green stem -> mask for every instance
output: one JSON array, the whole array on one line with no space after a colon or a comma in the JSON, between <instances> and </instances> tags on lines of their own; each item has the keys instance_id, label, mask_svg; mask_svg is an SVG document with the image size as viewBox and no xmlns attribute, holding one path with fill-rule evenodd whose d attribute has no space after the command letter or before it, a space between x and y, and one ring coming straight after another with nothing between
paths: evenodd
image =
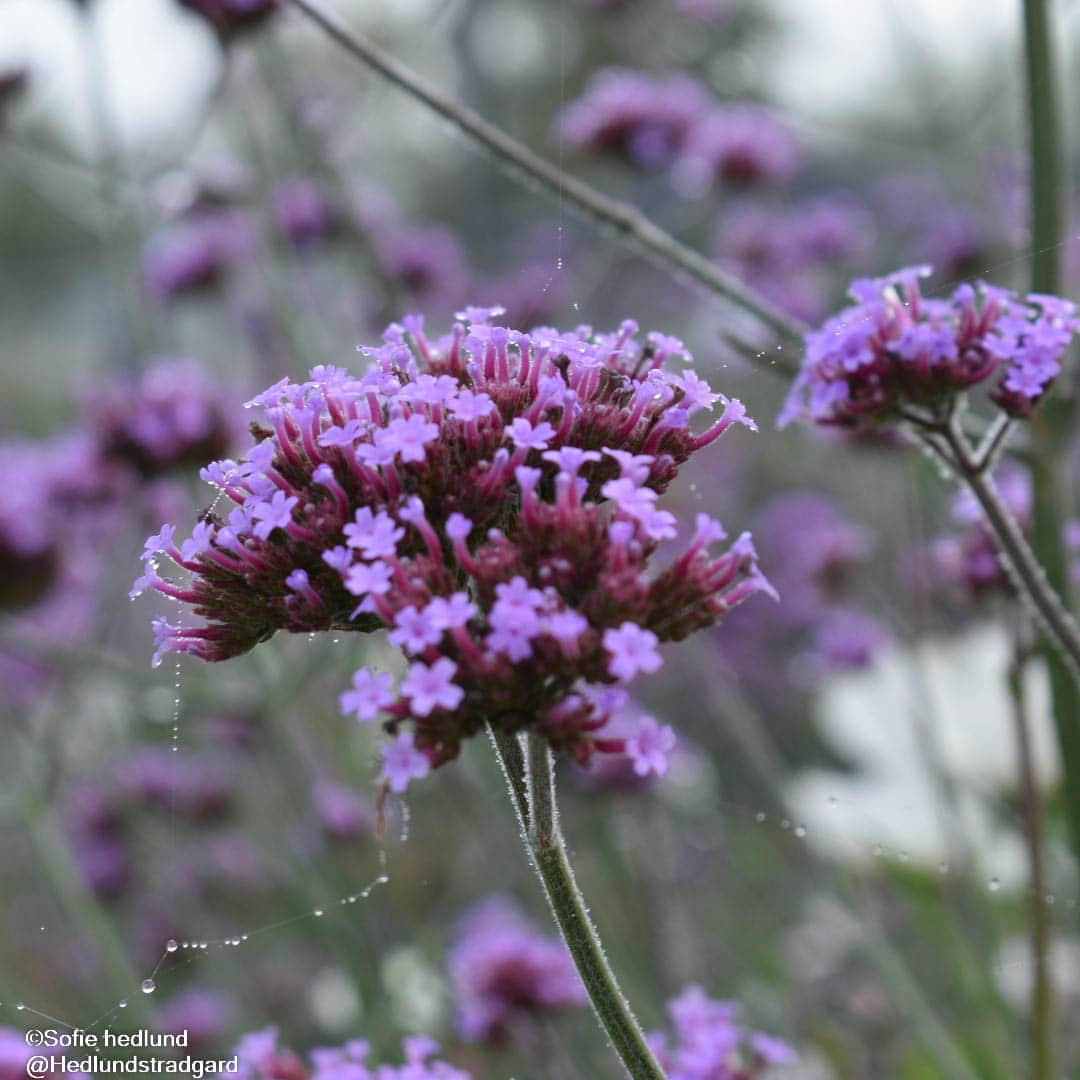
<instances>
[{"instance_id":1,"label":"green stem","mask_svg":"<svg viewBox=\"0 0 1080 1080\"><path fill-rule=\"evenodd\" d=\"M1030 1002L1031 1080L1053 1080L1053 995L1049 969L1050 927L1045 897L1047 893L1043 812L1035 769L1031 727L1023 681L1030 652L1018 639L1009 675L1009 685L1017 747L1021 798L1028 853L1031 897L1030 914L1030 937L1033 971L1032 993Z\"/></svg>"},{"instance_id":2,"label":"green stem","mask_svg":"<svg viewBox=\"0 0 1080 1080\"><path fill-rule=\"evenodd\" d=\"M609 230L656 261L676 269L758 319L785 340L800 342L808 328L702 255L655 224L632 205L611 198L586 183L566 173L469 108L450 99L372 41L348 28L341 19L310 0L289 0L293 5L359 62L443 118L484 150L509 172L570 207L590 221Z\"/></svg>"},{"instance_id":3,"label":"green stem","mask_svg":"<svg viewBox=\"0 0 1080 1080\"><path fill-rule=\"evenodd\" d=\"M558 820L552 755L544 738L530 734L524 761L527 795L524 815L517 794L520 789L512 782L521 761L520 743L512 736L491 734L494 748L510 784L518 816L525 825L528 853L539 874L553 914L583 982L595 1012L621 1062L632 1080L665 1080L665 1074L650 1049L609 964L570 865Z\"/></svg>"},{"instance_id":4,"label":"green stem","mask_svg":"<svg viewBox=\"0 0 1080 1080\"><path fill-rule=\"evenodd\" d=\"M1057 67L1054 53L1051 0L1023 0L1030 161L1032 286L1036 291L1053 293L1059 290L1065 190L1063 141L1064 133L1060 123ZM1060 512L1063 490L1061 464L1072 427L1069 404L1059 393L1045 403L1032 422L1033 547L1051 585L1070 607L1068 565L1063 543ZM1064 768L1064 798L1074 851L1080 860L1080 686L1065 659L1044 644L1043 652L1049 669L1056 731Z\"/></svg>"}]
</instances>

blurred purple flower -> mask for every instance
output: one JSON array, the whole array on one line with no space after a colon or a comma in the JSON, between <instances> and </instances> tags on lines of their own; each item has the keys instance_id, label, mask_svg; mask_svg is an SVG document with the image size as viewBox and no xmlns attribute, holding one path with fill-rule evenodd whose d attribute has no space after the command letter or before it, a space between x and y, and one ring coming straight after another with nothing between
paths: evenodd
<instances>
[{"instance_id":1,"label":"blurred purple flower","mask_svg":"<svg viewBox=\"0 0 1080 1080\"><path fill-rule=\"evenodd\" d=\"M370 1046L364 1039L353 1039L338 1047L317 1048L311 1051L309 1066L297 1054L279 1045L277 1028L268 1028L245 1036L233 1047L233 1053L239 1060L238 1080L471 1080L469 1074L433 1057L439 1050L439 1044L426 1036L413 1036L404 1040L402 1046L404 1063L399 1066L384 1064L376 1066L369 1064Z\"/></svg>"},{"instance_id":2,"label":"blurred purple flower","mask_svg":"<svg viewBox=\"0 0 1080 1080\"><path fill-rule=\"evenodd\" d=\"M338 217L329 200L318 183L307 178L296 178L280 185L273 194L273 210L277 227L292 246L298 249L305 249L330 237L339 224Z\"/></svg>"},{"instance_id":3,"label":"blurred purple flower","mask_svg":"<svg viewBox=\"0 0 1080 1080\"><path fill-rule=\"evenodd\" d=\"M477 906L464 918L448 960L457 1010L457 1025L465 1039L493 1041L504 1037L515 1018L588 1003L587 996L565 944L557 937L544 935L505 897L494 897Z\"/></svg>"},{"instance_id":4,"label":"blurred purple flower","mask_svg":"<svg viewBox=\"0 0 1080 1080\"><path fill-rule=\"evenodd\" d=\"M711 95L701 83L682 74L652 75L622 68L608 68L595 73L581 97L567 105L559 119L559 133L569 146L578 149L617 151L640 166L660 166L670 164L681 151L692 126L700 121L712 105Z\"/></svg>"},{"instance_id":5,"label":"blurred purple flower","mask_svg":"<svg viewBox=\"0 0 1080 1080\"><path fill-rule=\"evenodd\" d=\"M670 1080L755 1080L769 1066L795 1064L799 1057L790 1046L776 1038L746 1029L737 1023L739 1008L736 1004L709 998L699 986L691 986L669 1002L668 1009L676 1035L672 1041L662 1032L650 1033L649 1041Z\"/></svg>"},{"instance_id":6,"label":"blurred purple flower","mask_svg":"<svg viewBox=\"0 0 1080 1080\"><path fill-rule=\"evenodd\" d=\"M255 233L247 216L240 211L221 208L197 210L159 233L151 241L143 259L143 278L146 289L153 298L160 301L168 301L180 296L212 289L222 283L229 268L252 255L255 245Z\"/></svg>"},{"instance_id":7,"label":"blurred purple flower","mask_svg":"<svg viewBox=\"0 0 1080 1080\"><path fill-rule=\"evenodd\" d=\"M337 841L351 841L371 835L374 825L374 812L370 802L345 785L331 780L321 780L315 784L312 793L313 802L320 822L327 835Z\"/></svg>"},{"instance_id":8,"label":"blurred purple flower","mask_svg":"<svg viewBox=\"0 0 1080 1080\"><path fill-rule=\"evenodd\" d=\"M231 1026L236 1010L236 1003L230 995L212 988L190 987L169 998L157 1016L155 1028L163 1032L175 1034L188 1033L187 1055L197 1056L222 1038Z\"/></svg>"},{"instance_id":9,"label":"blurred purple flower","mask_svg":"<svg viewBox=\"0 0 1080 1080\"><path fill-rule=\"evenodd\" d=\"M687 191L695 193L707 191L717 184L744 186L785 181L797 170L801 156L798 144L788 128L768 108L752 103L717 105L690 129L675 167L677 176Z\"/></svg>"},{"instance_id":10,"label":"blurred purple flower","mask_svg":"<svg viewBox=\"0 0 1080 1080\"><path fill-rule=\"evenodd\" d=\"M195 467L209 458L222 457L230 450L237 435L229 421L226 395L202 367L192 361L169 358L153 358L134 381L118 383L104 391L91 403L89 419L106 458L134 467L142 476L155 476L172 470Z\"/></svg>"}]
</instances>

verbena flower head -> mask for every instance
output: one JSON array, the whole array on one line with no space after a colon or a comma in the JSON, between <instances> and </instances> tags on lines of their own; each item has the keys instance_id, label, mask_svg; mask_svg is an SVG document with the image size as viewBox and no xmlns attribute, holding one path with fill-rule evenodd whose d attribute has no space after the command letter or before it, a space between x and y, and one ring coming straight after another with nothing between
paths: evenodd
<instances>
[{"instance_id":1,"label":"verbena flower head","mask_svg":"<svg viewBox=\"0 0 1080 1080\"><path fill-rule=\"evenodd\" d=\"M794 1064L799 1058L791 1047L774 1037L746 1029L737 1023L739 1008L735 1003L709 998L699 986L691 986L667 1005L675 1033L674 1041L659 1032L650 1034L649 1041L669 1080L758 1080L771 1066Z\"/></svg>"},{"instance_id":2,"label":"verbena flower head","mask_svg":"<svg viewBox=\"0 0 1080 1080\"><path fill-rule=\"evenodd\" d=\"M706 114L712 103L710 94L703 85L694 79L681 74L654 76L621 68L609 68L597 72L581 97L567 106L560 120L560 135L574 148L620 152L638 164L648 166L667 165L680 153L690 128Z\"/></svg>"},{"instance_id":3,"label":"verbena flower head","mask_svg":"<svg viewBox=\"0 0 1080 1080\"><path fill-rule=\"evenodd\" d=\"M705 191L717 184L742 185L777 182L788 179L797 169L800 159L798 144L789 129L770 110L753 103L737 103L714 107L705 118L690 129L676 171L687 189Z\"/></svg>"},{"instance_id":4,"label":"verbena flower head","mask_svg":"<svg viewBox=\"0 0 1080 1080\"><path fill-rule=\"evenodd\" d=\"M340 700L344 712L365 723L382 717L395 740L387 750L384 777L395 792L457 754L462 740L490 723L508 732L530 727L582 762L595 750L624 752L626 736L609 737L593 686L627 683L660 667L659 646L708 626L755 592L769 591L748 533L714 555L725 534L719 523L701 513L682 550L661 570L649 572L659 542L678 538L678 521L657 502L686 460L734 424L753 426L740 403L715 393L691 369L668 371L666 361L687 354L679 341L656 333L641 341L632 322L609 334L541 328L525 333L493 324L499 309L467 309L449 334L432 342L416 316L387 329L383 344L366 350L366 372L321 366L301 385L284 379L253 400L268 420L244 461L217 461L202 472L233 508L207 513L185 541L168 524L145 543L145 569L132 594L151 588L190 606L204 624L154 622L158 658L171 651L219 661L244 652L278 631L386 630L409 664L399 685L389 674L360 670ZM162 556L191 573L188 583L171 583L158 572ZM703 420L719 404L719 419Z\"/></svg>"},{"instance_id":5,"label":"verbena flower head","mask_svg":"<svg viewBox=\"0 0 1080 1080\"><path fill-rule=\"evenodd\" d=\"M286 240L296 249L306 249L329 237L340 224L339 217L323 189L316 181L305 178L295 178L278 186L273 195L273 214L277 227Z\"/></svg>"},{"instance_id":6,"label":"verbena flower head","mask_svg":"<svg viewBox=\"0 0 1080 1080\"><path fill-rule=\"evenodd\" d=\"M353 1039L338 1047L317 1048L311 1051L307 1062L279 1044L277 1029L272 1027L244 1036L232 1050L239 1061L238 1080L471 1080L469 1074L433 1057L439 1050L439 1044L426 1036L414 1036L403 1040L402 1049L404 1061L401 1065L370 1064L370 1046L364 1039Z\"/></svg>"},{"instance_id":7,"label":"verbena flower head","mask_svg":"<svg viewBox=\"0 0 1080 1080\"><path fill-rule=\"evenodd\" d=\"M984 283L960 285L947 300L923 298L918 280L929 275L931 267L917 265L881 278L856 280L849 293L856 301L807 337L804 363L780 419L782 425L796 419L850 427L897 419L905 406L937 408L965 389L996 379L990 396L1008 415L1027 418L1060 372L1060 362L1078 326L1073 303L1057 297L1034 293L1021 300L1013 292Z\"/></svg>"},{"instance_id":8,"label":"verbena flower head","mask_svg":"<svg viewBox=\"0 0 1080 1080\"><path fill-rule=\"evenodd\" d=\"M134 380L117 384L93 404L91 421L106 458L131 466L145 476L155 476L179 468L191 468L228 452L236 437L228 412L224 393L203 368L192 361L172 358L156 358Z\"/></svg>"},{"instance_id":9,"label":"verbena flower head","mask_svg":"<svg viewBox=\"0 0 1080 1080\"><path fill-rule=\"evenodd\" d=\"M457 1023L463 1037L472 1040L496 1040L504 1036L515 1017L530 1016L562 1008L587 1004L588 998L568 950L560 938L543 935L509 900L497 896L476 907L467 917L448 960L457 1009Z\"/></svg>"}]
</instances>

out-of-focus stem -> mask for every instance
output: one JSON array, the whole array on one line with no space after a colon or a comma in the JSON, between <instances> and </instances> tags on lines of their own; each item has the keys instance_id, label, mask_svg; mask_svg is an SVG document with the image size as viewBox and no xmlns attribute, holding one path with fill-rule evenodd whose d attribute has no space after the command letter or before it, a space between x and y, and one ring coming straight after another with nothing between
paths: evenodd
<instances>
[{"instance_id":1,"label":"out-of-focus stem","mask_svg":"<svg viewBox=\"0 0 1080 1080\"><path fill-rule=\"evenodd\" d=\"M1030 655L1024 644L1018 640L1009 674L1009 683L1016 740L1021 800L1029 862L1030 906L1030 939L1033 973L1029 1020L1031 1045L1031 1080L1053 1080L1053 1005L1052 984L1049 969L1050 929L1046 899L1047 892L1043 812L1034 761L1031 728L1023 682L1025 668Z\"/></svg>"},{"instance_id":2,"label":"out-of-focus stem","mask_svg":"<svg viewBox=\"0 0 1080 1080\"><path fill-rule=\"evenodd\" d=\"M555 166L469 108L447 97L373 42L348 28L338 17L310 0L289 0L357 60L449 122L504 165L597 224L604 225L657 260L688 275L711 291L752 315L787 341L800 341L808 328L709 260L656 225L633 206L611 198Z\"/></svg>"},{"instance_id":3,"label":"out-of-focus stem","mask_svg":"<svg viewBox=\"0 0 1080 1080\"><path fill-rule=\"evenodd\" d=\"M588 994L596 1015L628 1074L634 1080L664 1080L665 1074L650 1049L609 964L570 865L559 825L552 756L545 740L541 736L529 735L525 758L525 775L527 782L527 847L530 858L539 874L554 917ZM510 741L517 743L516 755L520 755L520 744L511 736L497 736L492 730L492 743L511 785L518 817L522 816L513 779L517 767L506 760L505 752L515 757Z\"/></svg>"},{"instance_id":4,"label":"out-of-focus stem","mask_svg":"<svg viewBox=\"0 0 1080 1080\"><path fill-rule=\"evenodd\" d=\"M1004 503L990 475L974 459L954 420L950 421L939 430L949 452L948 461L979 502L1001 550L1012 568L1017 586L1035 608L1049 637L1072 665L1074 677L1080 673L1080 628L1067 610L1025 537L1015 517Z\"/></svg>"},{"instance_id":5,"label":"out-of-focus stem","mask_svg":"<svg viewBox=\"0 0 1080 1080\"><path fill-rule=\"evenodd\" d=\"M1053 0L1023 0L1024 43L1029 135L1032 286L1037 292L1058 292L1064 213L1064 132L1059 115L1059 90L1053 34ZM1072 431L1072 403L1062 399L1060 391L1043 404L1032 422L1033 547L1057 593L1068 601L1070 581L1061 528L1062 484L1061 462ZM1065 771L1064 791L1074 850L1080 859L1080 688L1070 668L1052 648L1043 649L1049 669L1056 731Z\"/></svg>"}]
</instances>

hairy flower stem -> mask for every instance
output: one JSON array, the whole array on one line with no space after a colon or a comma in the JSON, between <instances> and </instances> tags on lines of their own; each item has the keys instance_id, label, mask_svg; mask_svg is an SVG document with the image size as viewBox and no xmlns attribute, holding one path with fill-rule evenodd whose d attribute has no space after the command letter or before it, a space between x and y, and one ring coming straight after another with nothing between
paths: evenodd
<instances>
[{"instance_id":1,"label":"hairy flower stem","mask_svg":"<svg viewBox=\"0 0 1080 1080\"><path fill-rule=\"evenodd\" d=\"M918 428L927 446L967 485L984 511L991 530L1011 572L1012 584L1029 601L1048 647L1043 650L1050 670L1056 730L1063 763L1063 796L1075 852L1080 859L1080 677L1080 629L1062 600L1065 582L1049 573L1036 550L1030 546L1013 514L1003 502L990 474L993 461L975 454L960 429L955 415L938 422L910 414L907 418ZM1038 530L1034 535L1038 546Z\"/></svg>"},{"instance_id":2,"label":"hairy flower stem","mask_svg":"<svg viewBox=\"0 0 1080 1080\"><path fill-rule=\"evenodd\" d=\"M1023 681L1026 666L1030 657L1030 649L1019 632L1009 673L1009 686L1016 739L1021 798L1029 862L1030 908L1030 941L1033 975L1029 1017L1031 1048L1031 1080L1053 1080L1053 1007L1052 984L1049 970L1050 928L1046 898L1047 892L1043 811L1035 769L1031 727Z\"/></svg>"},{"instance_id":3,"label":"hairy flower stem","mask_svg":"<svg viewBox=\"0 0 1080 1080\"><path fill-rule=\"evenodd\" d=\"M753 316L788 342L800 342L808 328L655 224L633 206L611 198L560 169L469 108L451 100L373 42L348 28L341 19L310 0L289 0L357 60L443 118L493 156L501 164L593 222L613 230L620 238L644 251L654 259L685 274Z\"/></svg>"},{"instance_id":4,"label":"hairy flower stem","mask_svg":"<svg viewBox=\"0 0 1080 1080\"><path fill-rule=\"evenodd\" d=\"M517 737L497 733L488 728L496 754L510 784L519 821L524 825L528 854L540 876L550 907L600 1022L632 1080L664 1080L665 1075L652 1052L613 974L570 865L558 820L552 753L542 736L529 735L524 757ZM514 781L523 763L527 789L527 802L523 807L517 795L519 788Z\"/></svg>"}]
</instances>

